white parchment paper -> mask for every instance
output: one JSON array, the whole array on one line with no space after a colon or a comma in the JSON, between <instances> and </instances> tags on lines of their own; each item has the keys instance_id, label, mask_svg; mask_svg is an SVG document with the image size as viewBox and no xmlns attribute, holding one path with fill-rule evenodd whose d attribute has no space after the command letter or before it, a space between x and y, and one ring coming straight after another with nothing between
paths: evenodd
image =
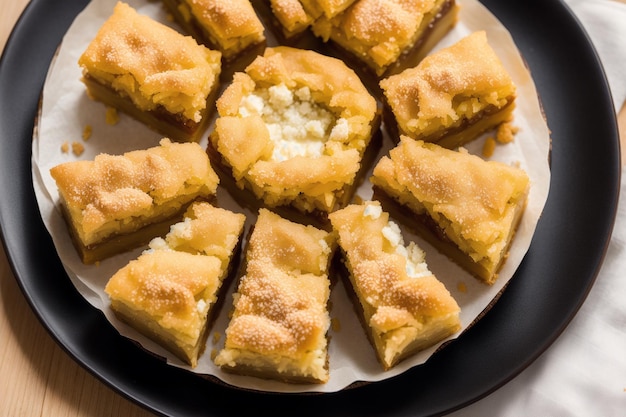
<instances>
[{"instance_id":1,"label":"white parchment paper","mask_svg":"<svg viewBox=\"0 0 626 417\"><path fill-rule=\"evenodd\" d=\"M110 258L96 265L83 265L73 246L58 206L59 199L56 185L49 173L50 168L64 162L79 159L92 159L99 153L119 154L131 150L156 146L162 136L122 113L117 125L105 124L105 106L89 99L80 80L81 74L77 61L102 24L111 14L117 0L93 0L77 17L69 29L50 68L43 91L41 112L33 140L32 163L34 187L41 214L69 277L82 296L103 313L120 334L136 341L146 349L165 358L169 364L201 374L214 376L226 383L249 389L280 392L334 392L360 381L372 382L389 378L425 362L441 344L436 345L402 362L391 370L384 372L375 357L341 282L334 287L331 295L332 309L331 314L340 324L339 329L330 331L330 381L322 385L294 385L225 373L215 366L210 358L211 351L221 346L232 302L233 283L209 337L206 350L197 367L192 369L158 345L117 320L110 309L104 287L109 278L120 268L140 254L144 248ZM436 49L449 45L477 30L486 30L489 41L519 88L514 124L520 128L513 143L497 146L492 159L519 165L530 174L531 184L528 206L510 251L510 256L493 287L482 284L416 236L405 233L405 243L414 239L425 251L430 270L446 285L461 307L461 319L464 330L492 302L512 277L529 248L535 228L548 196L550 177L548 158L550 146L549 130L542 114L534 83L509 33L493 15L475 0L462 0L459 23L440 43ZM140 12L177 29L168 19L161 3L144 0L128 0L129 4ZM237 205L221 186L218 192L218 205L248 215L246 230L254 223L255 215ZM80 156L61 151L63 143L80 142L86 149ZM371 198L371 185L365 182L357 194L364 199ZM469 151L480 155L484 137L467 146ZM83 141L82 132L88 124L94 129L89 141ZM379 157L388 152L391 143L386 136ZM221 340L214 344L212 336L216 333L222 335ZM199 144L207 146L207 133ZM267 30L268 44L273 45ZM450 338L457 338L460 332Z\"/></svg>"}]
</instances>

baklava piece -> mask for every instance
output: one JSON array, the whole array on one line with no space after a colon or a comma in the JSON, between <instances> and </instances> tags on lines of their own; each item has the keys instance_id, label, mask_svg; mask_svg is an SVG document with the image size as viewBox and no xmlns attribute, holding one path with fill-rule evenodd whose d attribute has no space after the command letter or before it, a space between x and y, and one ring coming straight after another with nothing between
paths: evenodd
<instances>
[{"instance_id":1,"label":"baklava piece","mask_svg":"<svg viewBox=\"0 0 626 417\"><path fill-rule=\"evenodd\" d=\"M192 35L197 41L212 49L219 50L222 54L225 61L231 61L245 51L250 50L256 46L263 46L265 42L264 28L253 8L250 0L163 0L165 4L176 20L188 34Z\"/></svg>"},{"instance_id":2,"label":"baklava piece","mask_svg":"<svg viewBox=\"0 0 626 417\"><path fill-rule=\"evenodd\" d=\"M399 204L389 206L393 215L409 227L415 230L447 256L486 283L491 285L496 281L498 272L506 260L509 248L526 206L530 182L525 170L496 161L486 161L464 150L456 151L447 149L434 144L402 137L399 145L379 161L374 169L371 181L374 186L376 199L391 201Z\"/></svg>"},{"instance_id":3,"label":"baklava piece","mask_svg":"<svg viewBox=\"0 0 626 417\"><path fill-rule=\"evenodd\" d=\"M124 3L118 2L111 17L104 23L77 62L82 69L82 80L86 86L89 96L126 113L164 135L176 141L198 141L208 125L213 107L213 99L217 94L221 69L221 53L199 45L191 36L185 36L147 16L140 15L131 7Z\"/></svg>"},{"instance_id":4,"label":"baklava piece","mask_svg":"<svg viewBox=\"0 0 626 417\"><path fill-rule=\"evenodd\" d=\"M456 23L458 18L458 7L454 0L358 0L346 10L331 19L324 14L312 24L313 32L324 40L339 46L343 50L348 52L351 59L364 64L379 77L416 65Z\"/></svg>"},{"instance_id":5,"label":"baklava piece","mask_svg":"<svg viewBox=\"0 0 626 417\"><path fill-rule=\"evenodd\" d=\"M335 245L334 235L322 230L289 221L266 209L261 209L256 223L251 234L246 252L246 267L234 297L234 309L226 332L225 345L213 361L224 370L234 373L295 383L325 383L329 380L327 332L330 326L330 318L327 305L330 293L330 281L328 272Z\"/></svg>"},{"instance_id":6,"label":"baklava piece","mask_svg":"<svg viewBox=\"0 0 626 417\"><path fill-rule=\"evenodd\" d=\"M260 200L270 207L289 206L301 213L320 213L321 217L349 201L364 172L370 153L372 136L379 131L380 113L376 102L353 71L340 61L313 51L281 46L266 49L265 54L256 58L244 71L236 73L232 82L216 103L219 115L209 139L208 152L216 168L221 170L237 185L231 184L237 194L241 194L241 189L247 189L253 200Z\"/></svg>"},{"instance_id":7,"label":"baklava piece","mask_svg":"<svg viewBox=\"0 0 626 417\"><path fill-rule=\"evenodd\" d=\"M118 318L146 336L157 342L192 367L197 365L199 356L203 353L209 329L218 309L218 301L224 300L220 290L225 287L224 282L236 263L239 244L244 228L245 215L218 208L204 202L190 205L183 221L174 225L164 238L155 238L150 243L150 248L114 274L107 283L104 291L110 296L111 308Z\"/></svg>"},{"instance_id":8,"label":"baklava piece","mask_svg":"<svg viewBox=\"0 0 626 417\"><path fill-rule=\"evenodd\" d=\"M437 143L442 146L452 149L472 141L484 132L512 119L516 95L516 88L510 76L495 52L488 43L486 33L478 30L449 47L436 52L424 59L419 65L380 81L387 102L385 120L393 137L405 135L418 140Z\"/></svg>"},{"instance_id":9,"label":"baklava piece","mask_svg":"<svg viewBox=\"0 0 626 417\"><path fill-rule=\"evenodd\" d=\"M159 146L143 150L130 151L122 155L99 154L93 161L76 161L63 163L52 168L50 172L58 187L62 210L75 245L83 262L89 264L148 243L152 238L165 234L169 229L170 225L180 220L187 207L196 200L209 200L215 197L219 179L202 147L196 143L177 143L162 138Z\"/></svg>"},{"instance_id":10,"label":"baklava piece","mask_svg":"<svg viewBox=\"0 0 626 417\"><path fill-rule=\"evenodd\" d=\"M379 202L370 201L359 205L353 204L330 215L333 228L338 234L338 240L354 297L355 306L379 360L385 370L392 368L400 361L449 337L460 329L460 308L443 283L438 280L428 268L423 250L412 242L405 246L403 236L397 224L389 220L389 214L383 211Z\"/></svg>"},{"instance_id":11,"label":"baklava piece","mask_svg":"<svg viewBox=\"0 0 626 417\"><path fill-rule=\"evenodd\" d=\"M337 16L355 2L355 0L270 0L271 10L273 15L282 34L287 39L292 39L306 30L318 19L322 18L327 19L331 19Z\"/></svg>"}]
</instances>

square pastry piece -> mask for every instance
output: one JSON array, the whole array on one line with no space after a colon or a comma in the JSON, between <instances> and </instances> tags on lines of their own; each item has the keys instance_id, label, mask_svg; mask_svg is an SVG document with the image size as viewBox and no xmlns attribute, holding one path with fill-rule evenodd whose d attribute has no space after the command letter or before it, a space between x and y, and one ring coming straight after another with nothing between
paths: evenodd
<instances>
[{"instance_id":1,"label":"square pastry piece","mask_svg":"<svg viewBox=\"0 0 626 417\"><path fill-rule=\"evenodd\" d=\"M173 223L180 220L187 206L196 200L214 198L219 180L204 150L196 143L176 143L163 138L158 147L128 152L122 155L99 154L93 161L76 161L63 163L52 168L50 172L58 187L62 209L74 243L83 262L89 264L148 243L153 237L165 234Z\"/></svg>"},{"instance_id":2,"label":"square pastry piece","mask_svg":"<svg viewBox=\"0 0 626 417\"><path fill-rule=\"evenodd\" d=\"M216 168L221 167L226 175L222 176L234 180L239 189L246 188L253 198L246 199L254 205L259 198L268 207L293 206L301 213L315 213L323 216L348 202L365 170L366 162L372 152L367 152L373 135L379 132L379 111L376 101L363 85L357 75L341 61L312 51L286 47L266 48L265 54L256 58L244 71L236 73L233 82L224 92L217 102L219 116L209 139L208 152Z\"/></svg>"},{"instance_id":3,"label":"square pastry piece","mask_svg":"<svg viewBox=\"0 0 626 417\"><path fill-rule=\"evenodd\" d=\"M290 222L265 209L261 209L249 240L246 255L246 267L234 297L234 308L231 320L227 328L224 348L216 356L215 363L223 369L234 373L298 383L325 383L329 378L327 343L327 334L330 324L330 318L327 308L330 291L328 271L335 245L333 235L313 227Z\"/></svg>"},{"instance_id":4,"label":"square pastry piece","mask_svg":"<svg viewBox=\"0 0 626 417\"><path fill-rule=\"evenodd\" d=\"M330 41L348 53L353 62L364 64L378 77L398 71L402 68L416 65L457 22L458 8L454 0L357 0L349 8L335 16L321 15L312 25L313 32L325 41Z\"/></svg>"},{"instance_id":5,"label":"square pastry piece","mask_svg":"<svg viewBox=\"0 0 626 417\"><path fill-rule=\"evenodd\" d=\"M149 243L151 248L114 274L104 288L111 301L111 307L117 317L170 351L192 367L197 365L199 355L204 351L209 328L216 312L218 301L223 301L219 295L223 283L235 263L241 236L244 228L245 216L212 206L207 202L190 205L183 221L174 225L164 238L156 238Z\"/></svg>"},{"instance_id":6,"label":"square pastry piece","mask_svg":"<svg viewBox=\"0 0 626 417\"><path fill-rule=\"evenodd\" d=\"M338 234L338 242L343 254L343 259L355 297L355 307L361 314L361 320L383 368L388 370L404 359L443 340L460 329L459 306L444 285L429 271L423 251L413 242L406 246L401 232L397 224L389 220L389 214L383 211L379 202L371 201L360 205L350 205L330 215L333 228Z\"/></svg>"},{"instance_id":7,"label":"square pastry piece","mask_svg":"<svg viewBox=\"0 0 626 417\"><path fill-rule=\"evenodd\" d=\"M195 40L145 16L140 15L127 4L119 2L115 7L112 16L105 22L78 61L83 73L82 79L91 97L128 114L171 139L178 141L198 141L209 121L213 102L212 98L217 94L221 69L221 53L198 44Z\"/></svg>"},{"instance_id":8,"label":"square pastry piece","mask_svg":"<svg viewBox=\"0 0 626 417\"><path fill-rule=\"evenodd\" d=\"M516 86L495 52L488 43L486 33L478 30L449 47L436 52L424 59L419 65L380 81L387 104L385 119L386 123L391 129L415 139L433 142L450 149L460 146L476 138L484 132L512 119L516 95Z\"/></svg>"},{"instance_id":9,"label":"square pastry piece","mask_svg":"<svg viewBox=\"0 0 626 417\"><path fill-rule=\"evenodd\" d=\"M488 284L496 282L498 272L506 260L509 248L526 206L530 183L529 177L522 169L496 161L486 161L464 150L458 151L449 150L434 144L402 137L399 145L382 158L374 169L371 181L378 199L388 197L400 205L393 210L393 214L419 233L454 261Z\"/></svg>"},{"instance_id":10,"label":"square pastry piece","mask_svg":"<svg viewBox=\"0 0 626 417\"><path fill-rule=\"evenodd\" d=\"M287 40L292 39L306 30L318 19L322 18L327 19L332 19L338 15L356 1L354 0L270 0L271 11L282 33Z\"/></svg>"},{"instance_id":11,"label":"square pastry piece","mask_svg":"<svg viewBox=\"0 0 626 417\"><path fill-rule=\"evenodd\" d=\"M264 45L265 41L264 28L253 8L250 0L164 0L165 5L185 31L191 35L199 42L212 49L219 50L226 61L230 61L236 57L242 52L251 48L256 45Z\"/></svg>"}]
</instances>

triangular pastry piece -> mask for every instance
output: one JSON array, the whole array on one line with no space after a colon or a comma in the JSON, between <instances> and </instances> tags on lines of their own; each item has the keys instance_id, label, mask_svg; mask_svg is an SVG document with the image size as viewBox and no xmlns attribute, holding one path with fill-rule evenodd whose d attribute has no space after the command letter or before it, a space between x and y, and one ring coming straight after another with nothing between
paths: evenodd
<instances>
[{"instance_id":1,"label":"triangular pastry piece","mask_svg":"<svg viewBox=\"0 0 626 417\"><path fill-rule=\"evenodd\" d=\"M413 241L406 246L398 225L389 219L388 213L384 212L379 202L371 201L358 205L354 204L329 215L333 228L338 234L338 242L355 297L355 307L361 314L361 320L383 368L388 370L404 359L445 339L460 329L459 306L442 282L438 280L428 268L423 251Z\"/></svg>"},{"instance_id":2,"label":"triangular pastry piece","mask_svg":"<svg viewBox=\"0 0 626 417\"><path fill-rule=\"evenodd\" d=\"M164 347L194 368L197 364L199 356L204 350L209 327L221 301L220 290L226 287L223 283L237 263L241 236L243 232L245 215L215 207L208 203L196 203L189 208L183 221L172 226L171 231L163 238L155 238L150 243L150 248L114 274L107 283L105 291L110 297L112 309L117 317Z\"/></svg>"},{"instance_id":3,"label":"triangular pastry piece","mask_svg":"<svg viewBox=\"0 0 626 417\"><path fill-rule=\"evenodd\" d=\"M266 209L261 209L248 243L245 268L234 297L234 309L227 329L224 347L215 358L215 363L227 372L299 383L323 383L329 380L327 334L330 324L330 318L327 306L330 292L330 281L328 271L335 245L333 235L325 231L289 221Z\"/></svg>"}]
</instances>

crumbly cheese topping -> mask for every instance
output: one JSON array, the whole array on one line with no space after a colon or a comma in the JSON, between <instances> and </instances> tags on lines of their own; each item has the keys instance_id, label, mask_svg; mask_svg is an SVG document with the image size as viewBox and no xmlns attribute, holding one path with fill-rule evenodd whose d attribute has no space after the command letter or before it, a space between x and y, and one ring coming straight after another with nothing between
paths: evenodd
<instances>
[{"instance_id":1,"label":"crumbly cheese topping","mask_svg":"<svg viewBox=\"0 0 626 417\"><path fill-rule=\"evenodd\" d=\"M349 133L349 127L347 121L342 118L336 119L333 113L311 99L311 91L305 86L292 92L284 83L264 89L258 89L242 98L238 114L244 118L254 114L261 116L269 132L270 138L275 144L271 160L279 162L298 156L313 158L320 157L324 152L325 144L328 139L342 142L347 140Z\"/></svg>"}]
</instances>

